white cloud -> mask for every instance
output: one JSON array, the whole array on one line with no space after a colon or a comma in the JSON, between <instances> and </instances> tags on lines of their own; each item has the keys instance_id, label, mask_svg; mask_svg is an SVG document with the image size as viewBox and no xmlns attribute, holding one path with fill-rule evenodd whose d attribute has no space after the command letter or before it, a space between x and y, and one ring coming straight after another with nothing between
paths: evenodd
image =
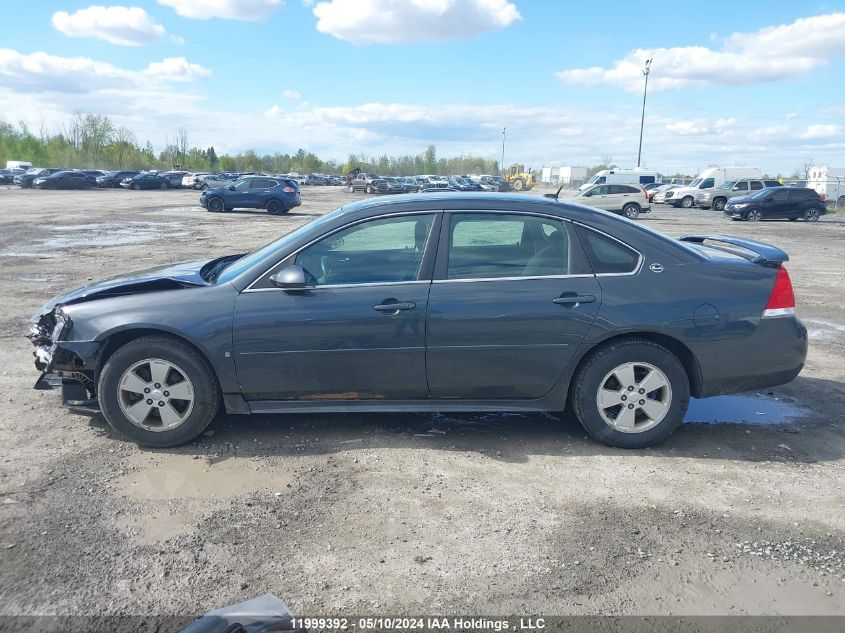
<instances>
[{"instance_id":1,"label":"white cloud","mask_svg":"<svg viewBox=\"0 0 845 633\"><path fill-rule=\"evenodd\" d=\"M683 136L693 136L706 134L710 132L710 126L699 121L679 121L677 122L668 123L665 128L668 133Z\"/></svg>"},{"instance_id":2,"label":"white cloud","mask_svg":"<svg viewBox=\"0 0 845 633\"><path fill-rule=\"evenodd\" d=\"M172 81L193 81L197 79L208 78L212 74L210 70L198 64L188 62L187 58L181 57L174 58L166 58L159 62L151 63L143 72L152 77Z\"/></svg>"},{"instance_id":3,"label":"white cloud","mask_svg":"<svg viewBox=\"0 0 845 633\"><path fill-rule=\"evenodd\" d=\"M313 11L318 20L317 27L319 31L356 44L373 43L398 43L420 41L439 41L472 37L488 31L506 27L522 19L515 5L507 0L331 0L317 3Z\"/></svg>"},{"instance_id":4,"label":"white cloud","mask_svg":"<svg viewBox=\"0 0 845 633\"><path fill-rule=\"evenodd\" d=\"M100 39L115 45L138 46L162 40L166 37L165 27L159 24L143 9L138 7L106 6L91 6L72 13L58 11L52 17L52 23L55 28L69 37Z\"/></svg>"},{"instance_id":5,"label":"white cloud","mask_svg":"<svg viewBox=\"0 0 845 633\"><path fill-rule=\"evenodd\" d=\"M180 16L193 19L206 19L217 18L253 21L266 19L272 10L283 4L283 0L158 0L159 4L173 8Z\"/></svg>"},{"instance_id":6,"label":"white cloud","mask_svg":"<svg viewBox=\"0 0 845 633\"><path fill-rule=\"evenodd\" d=\"M287 89L282 92L282 96L287 99L294 100L300 99L302 95L298 91Z\"/></svg>"},{"instance_id":7,"label":"white cloud","mask_svg":"<svg viewBox=\"0 0 845 633\"><path fill-rule=\"evenodd\" d=\"M764 28L750 33L735 33L724 39L722 46L718 49L696 46L634 50L608 68L598 66L557 72L559 78L567 83L587 85L612 84L634 91L642 90L642 68L646 59L654 58L649 82L650 89L665 90L722 85L741 85L774 81L803 74L845 54L842 44L842 34L845 29L845 13L833 13L799 19L789 24Z\"/></svg>"},{"instance_id":8,"label":"white cloud","mask_svg":"<svg viewBox=\"0 0 845 633\"><path fill-rule=\"evenodd\" d=\"M802 139L810 140L823 139L830 139L836 137L841 137L843 134L843 126L836 124L814 124L807 127L801 135Z\"/></svg>"},{"instance_id":9,"label":"white cloud","mask_svg":"<svg viewBox=\"0 0 845 633\"><path fill-rule=\"evenodd\" d=\"M190 63L184 58L169 58L149 64L144 70L137 71L120 68L106 62L97 61L84 57L60 57L41 52L23 54L11 49L0 49L0 83L17 92L38 94L49 93L68 95L84 94L107 89L153 89L162 83L175 81L184 82L209 76L212 72L199 65Z\"/></svg>"}]
</instances>

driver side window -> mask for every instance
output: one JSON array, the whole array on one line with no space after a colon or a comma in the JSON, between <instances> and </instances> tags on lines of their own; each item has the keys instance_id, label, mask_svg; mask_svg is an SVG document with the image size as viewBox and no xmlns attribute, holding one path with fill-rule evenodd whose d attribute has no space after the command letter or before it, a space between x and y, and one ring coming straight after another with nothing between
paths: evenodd
<instances>
[{"instance_id":1,"label":"driver side window","mask_svg":"<svg viewBox=\"0 0 845 633\"><path fill-rule=\"evenodd\" d=\"M309 285L319 286L323 285L402 282L418 280L423 255L434 219L434 214L426 214L378 219L361 223L334 233L307 248L297 255L295 262L304 268Z\"/></svg>"},{"instance_id":2,"label":"driver side window","mask_svg":"<svg viewBox=\"0 0 845 633\"><path fill-rule=\"evenodd\" d=\"M242 180L236 183L234 188L238 191L245 191L249 189L250 185L250 181L251 180L247 179L246 180Z\"/></svg>"}]
</instances>

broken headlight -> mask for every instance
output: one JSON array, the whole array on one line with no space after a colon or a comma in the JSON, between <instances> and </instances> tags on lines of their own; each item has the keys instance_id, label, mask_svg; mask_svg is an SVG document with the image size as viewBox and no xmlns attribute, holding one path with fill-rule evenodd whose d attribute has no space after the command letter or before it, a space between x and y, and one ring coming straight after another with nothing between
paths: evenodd
<instances>
[{"instance_id":1,"label":"broken headlight","mask_svg":"<svg viewBox=\"0 0 845 633\"><path fill-rule=\"evenodd\" d=\"M62 340L62 335L66 333L70 328L71 322L69 318L63 313L61 309L57 309L54 313L54 319L55 323L50 337L53 343Z\"/></svg>"}]
</instances>

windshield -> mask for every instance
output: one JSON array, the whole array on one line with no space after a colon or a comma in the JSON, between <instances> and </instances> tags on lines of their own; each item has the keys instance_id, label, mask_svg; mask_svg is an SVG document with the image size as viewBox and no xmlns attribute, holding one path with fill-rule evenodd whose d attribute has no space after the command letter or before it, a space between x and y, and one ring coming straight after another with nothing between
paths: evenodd
<instances>
[{"instance_id":1,"label":"windshield","mask_svg":"<svg viewBox=\"0 0 845 633\"><path fill-rule=\"evenodd\" d=\"M695 178L688 186L693 188L696 187L701 183L703 179L701 178Z\"/></svg>"},{"instance_id":2,"label":"windshield","mask_svg":"<svg viewBox=\"0 0 845 633\"><path fill-rule=\"evenodd\" d=\"M222 269L216 276L216 283L225 283L231 281L247 270L254 264L269 256L276 251L281 249L299 239L319 232L323 224L333 219L343 212L343 208L341 207L257 249L233 261Z\"/></svg>"}]
</instances>

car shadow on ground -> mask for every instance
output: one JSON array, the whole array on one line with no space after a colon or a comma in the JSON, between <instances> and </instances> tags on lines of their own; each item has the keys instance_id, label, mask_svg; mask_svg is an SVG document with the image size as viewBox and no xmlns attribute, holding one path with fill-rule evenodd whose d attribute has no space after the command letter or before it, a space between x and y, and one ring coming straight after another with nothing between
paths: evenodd
<instances>
[{"instance_id":1,"label":"car shadow on ground","mask_svg":"<svg viewBox=\"0 0 845 633\"><path fill-rule=\"evenodd\" d=\"M659 445L644 449L620 449L606 446L590 438L575 418L568 414L530 413L353 413L341 414L307 413L244 416L219 414L205 433L193 442L179 447L146 450L196 456L214 463L233 457L292 456L330 454L365 449L420 449L482 454L494 460L511 463L525 463L535 456L579 457L618 455L813 464L845 459L845 436L842 425L823 410L835 410L845 399L845 388L840 382L810 378L799 378L790 385L792 392L811 394L816 409L804 408L801 415L783 422L765 425L736 422L704 424L687 422L671 437ZM91 424L103 433L113 435L101 415L92 416Z\"/></svg>"}]
</instances>

